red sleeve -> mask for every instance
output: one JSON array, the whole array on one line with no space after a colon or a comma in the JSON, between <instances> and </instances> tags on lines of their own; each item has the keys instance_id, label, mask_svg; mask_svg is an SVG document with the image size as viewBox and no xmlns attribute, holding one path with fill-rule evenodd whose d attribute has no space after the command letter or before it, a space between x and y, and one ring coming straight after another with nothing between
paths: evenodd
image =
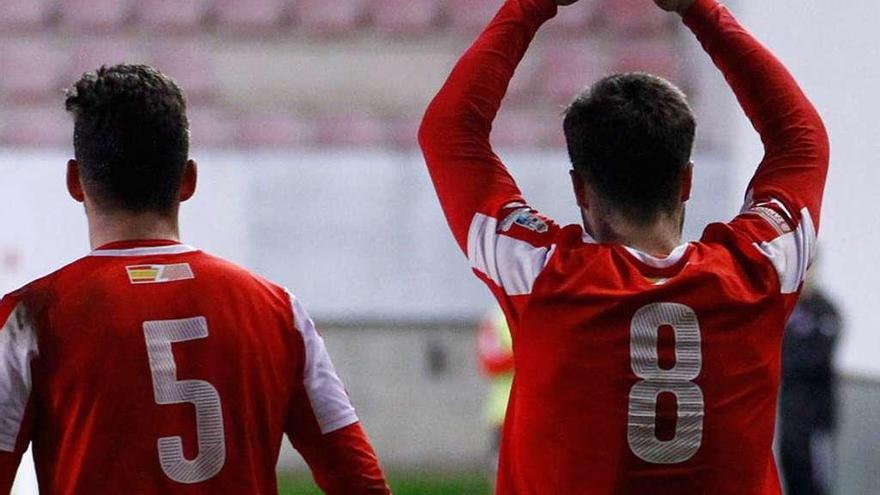
<instances>
[{"instance_id":1,"label":"red sleeve","mask_svg":"<svg viewBox=\"0 0 880 495\"><path fill-rule=\"evenodd\" d=\"M462 249L467 252L468 231L476 212L495 217L500 207L513 202L522 202L520 191L500 160L492 150L489 139L492 124L516 68L540 25L555 15L557 7L553 0L508 0L477 40L461 58L444 85L427 109L419 133L419 140L442 207L456 240Z\"/></svg>"},{"instance_id":2,"label":"red sleeve","mask_svg":"<svg viewBox=\"0 0 880 495\"><path fill-rule=\"evenodd\" d=\"M290 295L293 324L300 337L301 348L294 358L302 362L297 382L292 392L290 409L285 430L293 446L303 457L311 468L314 479L325 493L334 495L384 494L389 493L379 462L360 425L343 383L337 374L323 340L300 300Z\"/></svg>"},{"instance_id":3,"label":"red sleeve","mask_svg":"<svg viewBox=\"0 0 880 495\"><path fill-rule=\"evenodd\" d=\"M32 396L33 374L32 369L37 351L34 330L18 297L7 296L0 301L0 397L0 456L0 493L9 493L16 475L21 459L30 442L33 430L33 403Z\"/></svg>"},{"instance_id":4,"label":"red sleeve","mask_svg":"<svg viewBox=\"0 0 880 495\"><path fill-rule=\"evenodd\" d=\"M518 307L525 302L537 277L547 264L559 227L526 205L515 182L492 149L489 140L492 124L516 68L539 27L556 14L557 6L553 0L507 0L496 16L462 57L427 110L420 129L419 138L429 171L446 217L455 238L466 255L475 274L488 285L508 317L512 334L516 331Z\"/></svg>"},{"instance_id":5,"label":"red sleeve","mask_svg":"<svg viewBox=\"0 0 880 495\"><path fill-rule=\"evenodd\" d=\"M762 139L765 150L765 155L750 184L750 196L754 202L779 200L797 217L802 207L807 209L817 228L829 159L829 142L822 120L789 72L775 56L740 25L727 9L715 0L698 0L684 16L684 22L692 31L730 84L743 109Z\"/></svg>"},{"instance_id":6,"label":"red sleeve","mask_svg":"<svg viewBox=\"0 0 880 495\"><path fill-rule=\"evenodd\" d=\"M355 423L346 427L324 435L315 436L308 440L296 442L295 446L310 467L314 478L319 487L329 495L374 495L391 493L376 455L359 423Z\"/></svg>"},{"instance_id":7,"label":"red sleeve","mask_svg":"<svg viewBox=\"0 0 880 495\"><path fill-rule=\"evenodd\" d=\"M697 0L684 16L684 22L690 28L727 80L746 114L762 139L765 155L750 183L743 212L729 225L737 232L743 235L759 249L774 266L779 276L781 293L796 293L804 279L814 252L829 158L829 140L821 118L791 75L778 59L739 24L729 11L715 0Z\"/></svg>"}]
</instances>

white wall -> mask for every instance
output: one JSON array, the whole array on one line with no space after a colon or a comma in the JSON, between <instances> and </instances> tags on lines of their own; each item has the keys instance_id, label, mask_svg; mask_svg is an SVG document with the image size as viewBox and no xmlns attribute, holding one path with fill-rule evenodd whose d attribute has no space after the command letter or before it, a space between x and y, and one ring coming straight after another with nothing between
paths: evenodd
<instances>
[{"instance_id":1,"label":"white wall","mask_svg":"<svg viewBox=\"0 0 880 495\"><path fill-rule=\"evenodd\" d=\"M841 306L846 320L846 331L839 354L839 364L844 371L880 377L880 313L877 309L880 298L880 265L876 259L880 244L880 219L875 206L880 188L880 44L880 31L877 26L880 15L880 3L875 0L850 0L835 2L808 0L776 0L772 1L738 0L733 10L747 26L787 64L814 102L824 118L830 133L832 146L832 161L823 210L818 270L819 280ZM753 165L761 158L759 142L744 118L739 118L736 136L739 183L744 188Z\"/></svg>"},{"instance_id":2,"label":"white wall","mask_svg":"<svg viewBox=\"0 0 880 495\"><path fill-rule=\"evenodd\" d=\"M201 163L199 192L181 208L183 240L239 263L285 285L302 298L319 321L460 321L478 318L490 304L490 293L473 277L464 258L452 240L419 153L322 151L305 153L234 153L194 154ZM0 174L7 178L0 186L0 199L8 206L0 214L0 291L7 291L89 252L83 208L66 196L64 181L64 153L5 153L0 153ZM509 153L503 155L533 205L563 224L579 220L570 189L565 153ZM735 209L727 194L725 167L701 157L687 228L690 237L696 237L706 221L730 218Z\"/></svg>"}]
</instances>

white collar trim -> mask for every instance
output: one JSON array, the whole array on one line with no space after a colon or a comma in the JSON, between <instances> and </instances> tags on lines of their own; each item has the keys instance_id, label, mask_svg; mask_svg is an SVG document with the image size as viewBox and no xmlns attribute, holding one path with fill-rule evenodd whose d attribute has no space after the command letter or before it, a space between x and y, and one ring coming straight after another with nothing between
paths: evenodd
<instances>
[{"instance_id":1,"label":"white collar trim","mask_svg":"<svg viewBox=\"0 0 880 495\"><path fill-rule=\"evenodd\" d=\"M143 247L124 249L100 249L92 251L88 256L107 257L132 257L162 255L170 255L188 253L198 250L191 246L183 244L174 244L174 245Z\"/></svg>"},{"instance_id":2,"label":"white collar trim","mask_svg":"<svg viewBox=\"0 0 880 495\"><path fill-rule=\"evenodd\" d=\"M628 246L623 246L628 252L642 262L652 267L659 268L667 268L676 264L684 256L690 243L685 243L675 248L667 257L661 258L653 256Z\"/></svg>"}]
</instances>

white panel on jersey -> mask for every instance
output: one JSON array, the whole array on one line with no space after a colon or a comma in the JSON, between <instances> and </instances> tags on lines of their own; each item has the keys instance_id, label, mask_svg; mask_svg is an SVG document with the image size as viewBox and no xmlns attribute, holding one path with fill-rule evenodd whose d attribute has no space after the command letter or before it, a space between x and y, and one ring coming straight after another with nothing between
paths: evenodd
<instances>
[{"instance_id":1,"label":"white panel on jersey","mask_svg":"<svg viewBox=\"0 0 880 495\"><path fill-rule=\"evenodd\" d=\"M771 262L779 276L781 294L788 294L796 292L806 276L807 271L814 255L817 236L809 210L804 207L801 211L801 220L795 230L780 236L771 241L754 244Z\"/></svg>"},{"instance_id":2,"label":"white panel on jersey","mask_svg":"<svg viewBox=\"0 0 880 495\"><path fill-rule=\"evenodd\" d=\"M162 255L168 255L188 253L196 251L194 247L182 244L176 244L172 245L123 249L100 249L92 251L88 256L107 257L132 257Z\"/></svg>"},{"instance_id":3,"label":"white panel on jersey","mask_svg":"<svg viewBox=\"0 0 880 495\"><path fill-rule=\"evenodd\" d=\"M471 267L488 277L508 295L523 295L531 293L534 281L546 265L551 250L546 247L537 247L527 242L497 233L497 219L478 213L473 218L468 235L468 257Z\"/></svg>"},{"instance_id":4,"label":"white panel on jersey","mask_svg":"<svg viewBox=\"0 0 880 495\"><path fill-rule=\"evenodd\" d=\"M329 356L323 339L317 331L306 311L297 298L289 294L293 308L294 324L303 339L305 350L304 383L305 389L322 434L330 433L357 422L358 418L342 383Z\"/></svg>"},{"instance_id":5,"label":"white panel on jersey","mask_svg":"<svg viewBox=\"0 0 880 495\"><path fill-rule=\"evenodd\" d=\"M38 349L36 333L29 320L24 305L20 302L12 312L0 331L0 451L13 452L29 399L32 387L31 361L38 355Z\"/></svg>"}]
</instances>

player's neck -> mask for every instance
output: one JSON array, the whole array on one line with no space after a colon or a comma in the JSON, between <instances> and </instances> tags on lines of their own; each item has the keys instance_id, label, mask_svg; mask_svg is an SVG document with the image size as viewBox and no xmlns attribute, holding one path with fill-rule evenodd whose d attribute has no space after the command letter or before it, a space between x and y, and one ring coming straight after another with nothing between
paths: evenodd
<instances>
[{"instance_id":1,"label":"player's neck","mask_svg":"<svg viewBox=\"0 0 880 495\"><path fill-rule=\"evenodd\" d=\"M655 222L649 225L638 225L618 217L613 223L599 220L587 230L598 242L605 243L621 244L656 257L666 257L677 247L682 243L681 233L682 221L676 216L662 216Z\"/></svg>"},{"instance_id":2,"label":"player's neck","mask_svg":"<svg viewBox=\"0 0 880 495\"><path fill-rule=\"evenodd\" d=\"M622 237L620 243L640 251L656 257L666 257L677 247L682 243L680 232L669 232L667 228L662 227L660 228L655 228L636 230Z\"/></svg>"},{"instance_id":3,"label":"player's neck","mask_svg":"<svg viewBox=\"0 0 880 495\"><path fill-rule=\"evenodd\" d=\"M140 240L166 240L179 241L179 228L177 214L164 215L151 212L141 213L121 212L117 211L107 212L89 211L87 215L88 219L90 244L92 249L114 242Z\"/></svg>"}]
</instances>

